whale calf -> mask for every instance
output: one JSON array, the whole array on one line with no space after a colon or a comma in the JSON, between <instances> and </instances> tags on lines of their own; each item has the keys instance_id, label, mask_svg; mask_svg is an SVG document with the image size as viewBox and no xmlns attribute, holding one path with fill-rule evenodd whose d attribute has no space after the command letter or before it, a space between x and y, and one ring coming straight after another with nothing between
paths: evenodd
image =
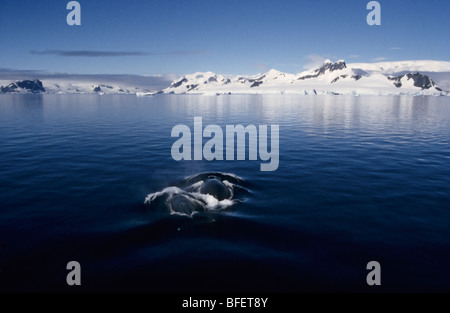
<instances>
[{"instance_id":1,"label":"whale calf","mask_svg":"<svg viewBox=\"0 0 450 313\"><path fill-rule=\"evenodd\" d=\"M200 193L204 194L208 194L212 196L213 196L220 201L231 198L231 193L229 188L220 180L216 177L211 176L206 180L205 180L200 189Z\"/></svg>"}]
</instances>

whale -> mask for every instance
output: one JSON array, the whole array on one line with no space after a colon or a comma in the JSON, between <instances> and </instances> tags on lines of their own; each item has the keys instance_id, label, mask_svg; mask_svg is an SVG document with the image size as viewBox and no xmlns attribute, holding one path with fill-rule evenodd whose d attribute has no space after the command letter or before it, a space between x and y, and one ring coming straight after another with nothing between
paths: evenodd
<instances>
[{"instance_id":1,"label":"whale","mask_svg":"<svg viewBox=\"0 0 450 313\"><path fill-rule=\"evenodd\" d=\"M162 190L147 195L145 199L144 204L154 208L159 208L167 210L172 215L184 216L186 217L200 219L205 217L210 218L210 213L220 211L230 207L240 202L240 198L249 192L245 185L245 181L241 178L233 174L215 172L211 173L201 173L190 176L171 186L166 187Z\"/></svg>"},{"instance_id":2,"label":"whale","mask_svg":"<svg viewBox=\"0 0 450 313\"><path fill-rule=\"evenodd\" d=\"M191 216L193 213L203 211L204 209L202 205L195 199L191 197L186 194L177 194L170 198L169 201L170 206L173 212L180 214Z\"/></svg>"},{"instance_id":3,"label":"whale","mask_svg":"<svg viewBox=\"0 0 450 313\"><path fill-rule=\"evenodd\" d=\"M211 176L207 179L206 179L200 188L200 193L204 194L208 194L215 197L217 200L221 201L226 199L230 199L232 195L229 188L224 184L221 180L214 176Z\"/></svg>"}]
</instances>

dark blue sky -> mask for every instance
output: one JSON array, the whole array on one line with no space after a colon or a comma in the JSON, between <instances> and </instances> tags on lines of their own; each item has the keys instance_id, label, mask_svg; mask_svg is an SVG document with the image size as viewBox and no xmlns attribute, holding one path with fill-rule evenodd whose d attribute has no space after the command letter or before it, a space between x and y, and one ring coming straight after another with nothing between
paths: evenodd
<instances>
[{"instance_id":1,"label":"dark blue sky","mask_svg":"<svg viewBox=\"0 0 450 313\"><path fill-rule=\"evenodd\" d=\"M417 1L413 0L391 0L379 1L382 9L382 26L367 26L367 0L318 0L314 1L222 0L147 1L143 0L81 0L81 26L68 26L66 22L68 0L1 0L0 5L0 68L28 70L43 70L55 72L108 74L112 73L145 74L149 75L171 73L182 74L207 70L227 74L253 74L271 68L294 73L301 71L310 63L326 58L334 60L343 59L349 62L364 62L427 59L450 61L450 17L450 0Z\"/></svg>"}]
</instances>

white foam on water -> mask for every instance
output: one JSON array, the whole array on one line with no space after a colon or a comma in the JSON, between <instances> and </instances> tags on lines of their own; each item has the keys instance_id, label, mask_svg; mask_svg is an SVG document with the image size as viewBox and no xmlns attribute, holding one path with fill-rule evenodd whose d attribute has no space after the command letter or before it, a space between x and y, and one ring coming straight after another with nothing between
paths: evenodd
<instances>
[{"instance_id":1,"label":"white foam on water","mask_svg":"<svg viewBox=\"0 0 450 313\"><path fill-rule=\"evenodd\" d=\"M213 211L213 210L217 210L224 209L231 206L236 203L235 202L235 201L230 199L226 199L219 201L218 199L211 195L207 194L196 193L192 193L192 195L198 199L201 199L204 203L205 209Z\"/></svg>"},{"instance_id":2,"label":"white foam on water","mask_svg":"<svg viewBox=\"0 0 450 313\"><path fill-rule=\"evenodd\" d=\"M159 197L167 195L170 196L177 194L183 193L185 192L181 189L177 187L171 186L172 187L168 187L159 192L152 193L146 196L145 201L144 199L144 204L150 204L156 199Z\"/></svg>"},{"instance_id":3,"label":"white foam on water","mask_svg":"<svg viewBox=\"0 0 450 313\"><path fill-rule=\"evenodd\" d=\"M202 180L198 182L193 184L190 187L189 185L189 189L193 189L194 190L199 191L204 182L203 180Z\"/></svg>"}]
</instances>

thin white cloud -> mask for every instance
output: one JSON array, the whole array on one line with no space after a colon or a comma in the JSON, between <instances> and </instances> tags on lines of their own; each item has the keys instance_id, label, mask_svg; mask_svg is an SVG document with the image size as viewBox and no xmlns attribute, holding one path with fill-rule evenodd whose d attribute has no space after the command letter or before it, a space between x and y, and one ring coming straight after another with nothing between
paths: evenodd
<instances>
[{"instance_id":1,"label":"thin white cloud","mask_svg":"<svg viewBox=\"0 0 450 313\"><path fill-rule=\"evenodd\" d=\"M64 57L116 57L139 56L147 56L170 55L197 55L206 54L206 51L186 51L180 50L164 52L153 52L131 51L107 51L85 50L45 50L41 51L31 50L30 53L34 55L54 55Z\"/></svg>"},{"instance_id":2,"label":"thin white cloud","mask_svg":"<svg viewBox=\"0 0 450 313\"><path fill-rule=\"evenodd\" d=\"M355 54L351 54L350 56L349 54L349 58L354 58L352 59L360 58L360 55Z\"/></svg>"},{"instance_id":3,"label":"thin white cloud","mask_svg":"<svg viewBox=\"0 0 450 313\"><path fill-rule=\"evenodd\" d=\"M397 47L391 47L388 49L393 50L400 50L403 48Z\"/></svg>"},{"instance_id":4,"label":"thin white cloud","mask_svg":"<svg viewBox=\"0 0 450 313\"><path fill-rule=\"evenodd\" d=\"M320 55L312 54L313 55L308 55L306 58L306 62L308 62L304 65L303 69L308 70L319 67L320 66L324 63L327 58L324 57Z\"/></svg>"},{"instance_id":5,"label":"thin white cloud","mask_svg":"<svg viewBox=\"0 0 450 313\"><path fill-rule=\"evenodd\" d=\"M261 63L254 64L253 67L257 68L263 71L265 71L269 70L269 67L263 62L259 62Z\"/></svg>"},{"instance_id":6,"label":"thin white cloud","mask_svg":"<svg viewBox=\"0 0 450 313\"><path fill-rule=\"evenodd\" d=\"M372 59L372 61L377 62L379 62L387 60L389 58L383 57L379 57Z\"/></svg>"}]
</instances>

